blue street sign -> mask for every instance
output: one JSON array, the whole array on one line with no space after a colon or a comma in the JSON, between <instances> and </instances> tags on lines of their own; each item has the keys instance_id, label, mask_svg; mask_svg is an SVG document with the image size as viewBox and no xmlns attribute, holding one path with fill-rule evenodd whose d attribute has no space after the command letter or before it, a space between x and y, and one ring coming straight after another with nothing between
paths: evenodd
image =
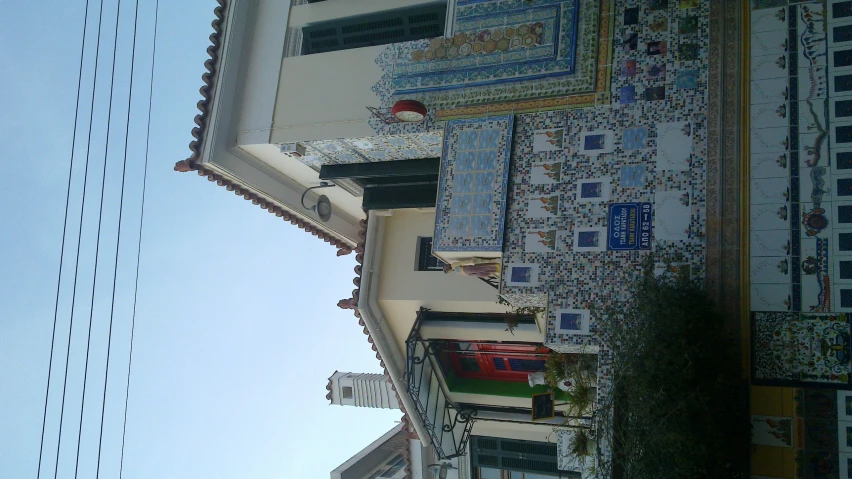
<instances>
[{"instance_id":1,"label":"blue street sign","mask_svg":"<svg viewBox=\"0 0 852 479\"><path fill-rule=\"evenodd\" d=\"M608 239L607 250L650 250L652 234L652 203L644 202L638 203L614 203L609 205Z\"/></svg>"}]
</instances>

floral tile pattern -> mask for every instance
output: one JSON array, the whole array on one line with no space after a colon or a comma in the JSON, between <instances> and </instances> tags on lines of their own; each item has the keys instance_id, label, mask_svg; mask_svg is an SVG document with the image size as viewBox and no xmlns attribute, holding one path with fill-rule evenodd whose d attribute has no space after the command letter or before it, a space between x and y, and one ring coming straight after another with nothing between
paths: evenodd
<instances>
[{"instance_id":1,"label":"floral tile pattern","mask_svg":"<svg viewBox=\"0 0 852 479\"><path fill-rule=\"evenodd\" d=\"M441 130L420 133L371 137L363 138L314 141L304 142L308 152L300 160L310 166L318 167L324 164L341 164L425 158L432 158L440 156L441 148Z\"/></svg>"},{"instance_id":2,"label":"floral tile pattern","mask_svg":"<svg viewBox=\"0 0 852 479\"><path fill-rule=\"evenodd\" d=\"M852 381L852 357L849 352L852 333L849 317L845 313L827 314L813 314L790 312L757 312L752 314L752 380L754 384L801 387L814 386L818 387L833 386L837 388L848 388Z\"/></svg>"}]
</instances>

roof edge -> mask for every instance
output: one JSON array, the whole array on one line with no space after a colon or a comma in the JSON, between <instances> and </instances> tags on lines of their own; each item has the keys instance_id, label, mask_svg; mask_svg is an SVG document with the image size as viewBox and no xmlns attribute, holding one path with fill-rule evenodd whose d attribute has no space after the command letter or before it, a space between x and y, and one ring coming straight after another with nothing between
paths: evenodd
<instances>
[{"instance_id":1,"label":"roof edge","mask_svg":"<svg viewBox=\"0 0 852 479\"><path fill-rule=\"evenodd\" d=\"M353 250L350 243L326 231L299 217L291 211L277 204L272 200L253 191L249 188L227 178L221 174L201 164L187 159L179 162L175 165L174 170L180 172L196 171L199 176L207 177L208 181L215 182L218 186L223 186L229 191L233 191L236 195L240 196L272 214L283 219L339 249L336 256L342 256L350 254Z\"/></svg>"},{"instance_id":2,"label":"roof edge","mask_svg":"<svg viewBox=\"0 0 852 479\"><path fill-rule=\"evenodd\" d=\"M201 162L202 149L211 114L214 92L219 75L219 65L221 61L222 46L226 30L224 25L234 0L217 0L218 5L214 10L215 18L210 25L214 31L209 37L211 45L206 49L209 57L204 63L206 72L202 75L203 86L199 89L202 99L196 104L199 112L194 119L195 126L191 132L194 139L188 144L192 154L186 159L176 162L174 170L178 172L198 171L199 176L206 176L208 180L228 189L266 210L338 248L337 255L342 256L352 252L351 242L301 217L292 210L281 206L271 199L255 192L246 186L230 179Z\"/></svg>"}]
</instances>

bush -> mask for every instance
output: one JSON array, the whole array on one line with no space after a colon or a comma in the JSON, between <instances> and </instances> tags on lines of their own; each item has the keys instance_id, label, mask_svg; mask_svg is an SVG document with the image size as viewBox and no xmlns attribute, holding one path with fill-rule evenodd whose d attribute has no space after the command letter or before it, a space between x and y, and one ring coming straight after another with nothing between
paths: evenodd
<instances>
[{"instance_id":1,"label":"bush","mask_svg":"<svg viewBox=\"0 0 852 479\"><path fill-rule=\"evenodd\" d=\"M700 285L682 278L654 275L654 257L649 257L640 274L627 280L629 299L606 301L593 312L602 338L613 352L613 380L609 396L598 416L600 433L609 434L614 452L612 475L626 479L743 478L748 476L748 454L750 447L750 424L748 412L747 383L743 378L738 347L735 338L725 330L725 319Z\"/></svg>"}]
</instances>

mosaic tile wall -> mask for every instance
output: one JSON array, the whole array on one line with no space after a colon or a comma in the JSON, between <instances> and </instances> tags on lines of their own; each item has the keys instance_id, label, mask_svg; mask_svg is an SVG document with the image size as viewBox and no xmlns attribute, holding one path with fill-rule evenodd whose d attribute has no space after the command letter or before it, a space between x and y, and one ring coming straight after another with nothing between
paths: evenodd
<instances>
[{"instance_id":1,"label":"mosaic tile wall","mask_svg":"<svg viewBox=\"0 0 852 479\"><path fill-rule=\"evenodd\" d=\"M502 251L503 245L506 201L514 116L451 121L446 126L436 209L436 222L433 247L434 252L467 251Z\"/></svg>"},{"instance_id":2,"label":"mosaic tile wall","mask_svg":"<svg viewBox=\"0 0 852 479\"><path fill-rule=\"evenodd\" d=\"M838 313L755 312L751 324L752 347L751 356L751 376L753 384L760 385L806 387L825 387L843 389L852 389L852 359L850 355L850 320L847 314Z\"/></svg>"},{"instance_id":3,"label":"mosaic tile wall","mask_svg":"<svg viewBox=\"0 0 852 479\"><path fill-rule=\"evenodd\" d=\"M654 250L666 256L681 258L683 270L699 274L704 265L707 123L707 58L709 1L637 2L616 2L615 30L619 35L613 57L617 75L612 78L613 103L592 108L519 115L516 121L504 262L503 291L511 295L549 291L548 347L573 353L590 344L596 346L595 326L588 316L588 308L601 296L619 294L619 273L639 268L643 250Z\"/></svg>"},{"instance_id":4,"label":"mosaic tile wall","mask_svg":"<svg viewBox=\"0 0 852 479\"><path fill-rule=\"evenodd\" d=\"M705 262L708 55L710 0L614 1L613 14L611 101L599 102L595 107L517 115L511 168L501 293L515 304L548 293L547 347L565 353L598 352L598 399L602 402L610 390L611 352L599 343L589 309L599 298L622 295L619 279L624 272L639 271L645 250L678 259L678 273L700 278ZM603 436L599 442L604 460L609 457L609 441Z\"/></svg>"}]
</instances>

